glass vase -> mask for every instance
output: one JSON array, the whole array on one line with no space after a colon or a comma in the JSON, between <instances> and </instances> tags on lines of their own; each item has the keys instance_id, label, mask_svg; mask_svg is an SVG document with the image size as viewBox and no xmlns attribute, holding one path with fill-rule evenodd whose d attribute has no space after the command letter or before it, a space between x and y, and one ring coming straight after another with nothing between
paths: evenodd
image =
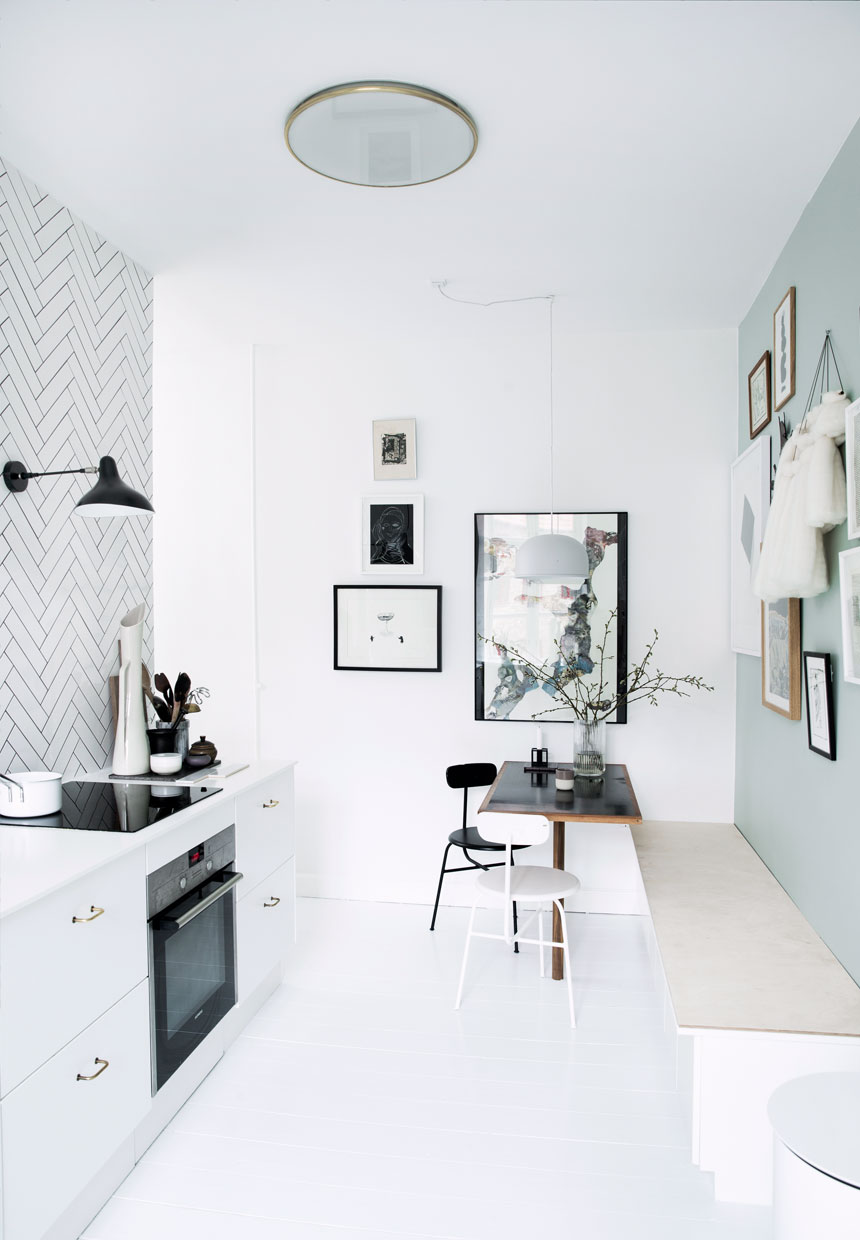
<instances>
[{"instance_id":1,"label":"glass vase","mask_svg":"<svg viewBox=\"0 0 860 1240\"><path fill-rule=\"evenodd\" d=\"M574 720L574 731L573 773L576 778L596 779L602 777L605 771L606 735L606 724L604 720L596 721Z\"/></svg>"}]
</instances>

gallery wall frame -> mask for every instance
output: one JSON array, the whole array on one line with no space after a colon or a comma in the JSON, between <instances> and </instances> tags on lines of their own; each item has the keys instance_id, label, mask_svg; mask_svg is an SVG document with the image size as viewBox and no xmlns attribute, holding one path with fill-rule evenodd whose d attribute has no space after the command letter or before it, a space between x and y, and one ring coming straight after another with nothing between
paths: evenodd
<instances>
[{"instance_id":1,"label":"gallery wall frame","mask_svg":"<svg viewBox=\"0 0 860 1240\"><path fill-rule=\"evenodd\" d=\"M333 586L333 637L335 670L442 672L442 586L385 584L387 585L345 584Z\"/></svg>"},{"instance_id":2,"label":"gallery wall frame","mask_svg":"<svg viewBox=\"0 0 860 1240\"><path fill-rule=\"evenodd\" d=\"M407 575L421 575L424 570L424 498L422 494L402 495L382 494L362 497L361 525L362 535L361 571L365 574L402 576Z\"/></svg>"},{"instance_id":3,"label":"gallery wall frame","mask_svg":"<svg viewBox=\"0 0 860 1240\"><path fill-rule=\"evenodd\" d=\"M731 649L736 653L761 657L761 600L753 593L753 585L758 569L761 546L770 506L771 436L764 435L754 441L731 465Z\"/></svg>"},{"instance_id":4,"label":"gallery wall frame","mask_svg":"<svg viewBox=\"0 0 860 1240\"><path fill-rule=\"evenodd\" d=\"M801 639L799 598L761 602L762 658L762 705L792 721L801 719Z\"/></svg>"},{"instance_id":5,"label":"gallery wall frame","mask_svg":"<svg viewBox=\"0 0 860 1240\"><path fill-rule=\"evenodd\" d=\"M836 760L836 738L835 733L832 662L829 653L803 651L808 741L810 750L832 761Z\"/></svg>"},{"instance_id":6,"label":"gallery wall frame","mask_svg":"<svg viewBox=\"0 0 860 1240\"><path fill-rule=\"evenodd\" d=\"M860 546L839 553L840 596L842 629L842 646L843 678L847 683L860 684Z\"/></svg>"},{"instance_id":7,"label":"gallery wall frame","mask_svg":"<svg viewBox=\"0 0 860 1240\"><path fill-rule=\"evenodd\" d=\"M860 539L860 400L855 400L846 410L845 466L847 489L847 538L852 539Z\"/></svg>"},{"instance_id":8,"label":"gallery wall frame","mask_svg":"<svg viewBox=\"0 0 860 1240\"><path fill-rule=\"evenodd\" d=\"M477 721L524 721L553 707L553 700L543 688L529 683L487 638L495 637L539 664L557 656L557 641L582 660L582 676L596 679L596 644L603 640L605 621L613 610L617 613L606 652L605 667L615 693L627 675L627 601L628 517L626 512L575 513L475 513L474 521L475 579L475 667L474 710ZM529 582L514 575L516 550L528 537L552 531L554 521L555 531L582 540L589 557L590 574L581 588ZM566 709L542 715L541 722L570 722L575 716ZM622 704L610 722L626 723L626 704Z\"/></svg>"},{"instance_id":9,"label":"gallery wall frame","mask_svg":"<svg viewBox=\"0 0 860 1240\"><path fill-rule=\"evenodd\" d=\"M771 400L770 351L766 350L748 375L748 395L750 436L751 440L760 434L770 422L772 417Z\"/></svg>"},{"instance_id":10,"label":"gallery wall frame","mask_svg":"<svg viewBox=\"0 0 860 1240\"><path fill-rule=\"evenodd\" d=\"M372 426L373 475L375 481L413 479L417 477L416 422L414 418L400 419L374 420Z\"/></svg>"},{"instance_id":11,"label":"gallery wall frame","mask_svg":"<svg viewBox=\"0 0 860 1240\"><path fill-rule=\"evenodd\" d=\"M796 387L796 289L792 285L773 314L773 409L778 412L795 395Z\"/></svg>"}]
</instances>

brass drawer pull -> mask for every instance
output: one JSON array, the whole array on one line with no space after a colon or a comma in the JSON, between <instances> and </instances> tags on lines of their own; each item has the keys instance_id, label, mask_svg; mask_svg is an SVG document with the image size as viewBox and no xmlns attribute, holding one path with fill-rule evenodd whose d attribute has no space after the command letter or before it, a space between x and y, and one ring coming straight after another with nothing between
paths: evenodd
<instances>
[{"instance_id":1,"label":"brass drawer pull","mask_svg":"<svg viewBox=\"0 0 860 1240\"><path fill-rule=\"evenodd\" d=\"M269 908L277 906L281 901L281 897L273 897L270 902L264 902L263 907Z\"/></svg>"},{"instance_id":2,"label":"brass drawer pull","mask_svg":"<svg viewBox=\"0 0 860 1240\"><path fill-rule=\"evenodd\" d=\"M268 801L263 803L263 808L271 808L275 807L279 805L279 800L275 799L271 799Z\"/></svg>"},{"instance_id":3,"label":"brass drawer pull","mask_svg":"<svg viewBox=\"0 0 860 1240\"><path fill-rule=\"evenodd\" d=\"M105 910L96 906L90 906L90 911L92 916L80 918L82 917L73 916L72 921L74 923L84 923L93 921L104 913Z\"/></svg>"},{"instance_id":4,"label":"brass drawer pull","mask_svg":"<svg viewBox=\"0 0 860 1240\"><path fill-rule=\"evenodd\" d=\"M105 1071L109 1065L109 1061L95 1057L94 1063L97 1065L101 1065L96 1073L89 1075L83 1075L78 1073L76 1077L76 1081L90 1081L95 1079Z\"/></svg>"}]
</instances>

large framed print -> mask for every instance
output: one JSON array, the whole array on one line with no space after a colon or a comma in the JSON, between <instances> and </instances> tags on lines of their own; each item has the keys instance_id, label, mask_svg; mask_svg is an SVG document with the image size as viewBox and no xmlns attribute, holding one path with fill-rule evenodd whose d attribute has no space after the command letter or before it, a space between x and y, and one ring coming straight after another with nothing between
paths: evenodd
<instances>
[{"instance_id":1,"label":"large framed print","mask_svg":"<svg viewBox=\"0 0 860 1240\"><path fill-rule=\"evenodd\" d=\"M832 761L836 760L836 751L831 659L829 653L803 652L805 675L808 742L810 750Z\"/></svg>"},{"instance_id":2,"label":"large framed print","mask_svg":"<svg viewBox=\"0 0 860 1240\"><path fill-rule=\"evenodd\" d=\"M334 670L423 671L441 672L441 586L417 585L334 585Z\"/></svg>"},{"instance_id":3,"label":"large framed print","mask_svg":"<svg viewBox=\"0 0 860 1240\"><path fill-rule=\"evenodd\" d=\"M796 355L795 332L796 316L795 299L796 289L792 286L788 291L775 312L773 318L773 374L772 385L774 410L779 411L795 394Z\"/></svg>"},{"instance_id":4,"label":"large framed print","mask_svg":"<svg viewBox=\"0 0 860 1240\"><path fill-rule=\"evenodd\" d=\"M734 652L760 657L761 653L761 601L753 592L753 585L758 568L761 545L770 505L771 437L766 435L759 438L735 460L731 468L731 647Z\"/></svg>"},{"instance_id":5,"label":"large framed print","mask_svg":"<svg viewBox=\"0 0 860 1240\"><path fill-rule=\"evenodd\" d=\"M860 547L841 552L839 556L840 590L842 620L843 678L848 683L860 684Z\"/></svg>"},{"instance_id":6,"label":"large framed print","mask_svg":"<svg viewBox=\"0 0 860 1240\"><path fill-rule=\"evenodd\" d=\"M845 468L847 487L847 538L852 539L860 539L860 400L856 400L846 410Z\"/></svg>"},{"instance_id":7,"label":"large framed print","mask_svg":"<svg viewBox=\"0 0 860 1240\"><path fill-rule=\"evenodd\" d=\"M362 498L362 554L361 571L366 574L407 575L419 575L423 573L423 553L424 531L422 495L384 495L366 496Z\"/></svg>"},{"instance_id":8,"label":"large framed print","mask_svg":"<svg viewBox=\"0 0 860 1240\"><path fill-rule=\"evenodd\" d=\"M781 599L783 600L761 602L762 652L762 705L794 721L801 719L801 666L800 599Z\"/></svg>"},{"instance_id":9,"label":"large framed print","mask_svg":"<svg viewBox=\"0 0 860 1240\"><path fill-rule=\"evenodd\" d=\"M552 665L562 648L568 659L574 654L583 680L598 683L600 650L609 617L615 612L603 655L604 675L614 694L624 682L627 669L627 512L595 512L550 514L522 513L481 513L475 515L475 719L498 721L527 721L549 709L552 713L541 716L548 722L567 722L575 717L569 707L555 711L551 691L532 680L488 638L515 649L535 663ZM516 551L529 537L554 532L569 535L583 543L588 554L589 576L580 587L544 584L518 578L514 572ZM626 707L623 703L609 722L626 723Z\"/></svg>"}]
</instances>

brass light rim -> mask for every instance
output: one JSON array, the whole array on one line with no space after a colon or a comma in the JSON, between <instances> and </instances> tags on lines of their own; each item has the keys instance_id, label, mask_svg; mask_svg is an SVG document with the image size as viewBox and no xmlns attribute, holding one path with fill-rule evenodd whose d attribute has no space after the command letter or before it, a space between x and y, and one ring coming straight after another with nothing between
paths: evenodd
<instances>
[{"instance_id":1,"label":"brass light rim","mask_svg":"<svg viewBox=\"0 0 860 1240\"><path fill-rule=\"evenodd\" d=\"M284 125L284 139L288 150L298 162L316 174L339 183L374 189L389 189L408 188L444 179L466 166L474 156L478 145L478 132L476 124L468 112L453 100L438 91L412 84L386 80L361 80L322 89L304 99L291 110ZM393 185L373 185L344 179L322 171L307 162L298 155L290 141L290 129L295 120L312 106L330 99L361 93L391 93L411 96L435 103L449 110L466 124L472 136L472 145L468 155L460 164L436 177Z\"/></svg>"}]
</instances>

